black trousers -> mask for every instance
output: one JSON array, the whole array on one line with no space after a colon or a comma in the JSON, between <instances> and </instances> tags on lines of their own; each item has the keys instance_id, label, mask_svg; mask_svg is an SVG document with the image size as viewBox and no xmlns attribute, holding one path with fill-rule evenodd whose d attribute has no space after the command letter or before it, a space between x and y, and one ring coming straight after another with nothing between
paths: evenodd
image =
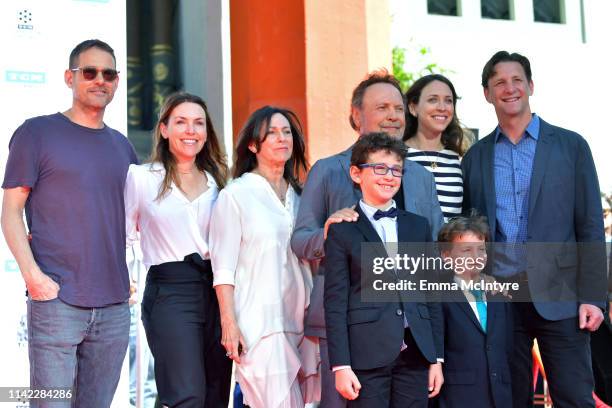
<instances>
[{"instance_id":1,"label":"black trousers","mask_svg":"<svg viewBox=\"0 0 612 408\"><path fill-rule=\"evenodd\" d=\"M556 408L575 407L595 407L592 395L594 384L591 366L590 339L589 332L578 329L578 317L556 321L550 321L541 317L531 302L518 302L513 304L515 325L514 332L514 352L510 361L512 380L513 404L515 408L533 407L533 381L532 368L533 364L531 351L534 337L537 339L548 382L553 403Z\"/></svg>"},{"instance_id":2,"label":"black trousers","mask_svg":"<svg viewBox=\"0 0 612 408\"><path fill-rule=\"evenodd\" d=\"M606 312L605 315L605 320L597 331L591 333L591 342L593 370L595 381L595 392L599 398L608 404L612 404L612 325Z\"/></svg>"},{"instance_id":3,"label":"black trousers","mask_svg":"<svg viewBox=\"0 0 612 408\"><path fill-rule=\"evenodd\" d=\"M197 254L188 255L183 262L173 262L152 266L149 271L142 303L142 317L148 343L154 357L156 381L160 402L168 407L193 408L226 408L229 402L231 371L231 360L225 356L225 351L220 343L220 323L218 303L212 285L212 273L210 262L202 260Z\"/></svg>"},{"instance_id":4,"label":"black trousers","mask_svg":"<svg viewBox=\"0 0 612 408\"><path fill-rule=\"evenodd\" d=\"M362 387L356 400L348 401L348 408L426 408L428 404L428 377L430 364L421 353L409 329L405 329L405 341L407 348L398 355L394 362L384 367L366 370L354 370L357 377Z\"/></svg>"}]
</instances>

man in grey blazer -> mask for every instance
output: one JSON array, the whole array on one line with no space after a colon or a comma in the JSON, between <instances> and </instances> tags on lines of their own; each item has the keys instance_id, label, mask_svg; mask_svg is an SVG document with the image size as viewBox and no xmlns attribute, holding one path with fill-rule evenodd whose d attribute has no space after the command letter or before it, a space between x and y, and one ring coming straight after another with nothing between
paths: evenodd
<instances>
[{"instance_id":1,"label":"man in grey blazer","mask_svg":"<svg viewBox=\"0 0 612 408\"><path fill-rule=\"evenodd\" d=\"M316 267L324 255L324 245L328 226L332 223L356 221L357 214L352 207L361 197L361 190L354 186L349 174L352 147L340 153L317 161L311 169L301 196L301 202L291 243L292 248L298 257L309 260ZM399 139L403 136L405 125L405 106L398 81L386 71L377 71L368 75L353 91L349 121L353 129L360 135L372 132L385 132ZM395 198L396 204L402 209L423 216L429 221L434 238L443 224L443 217L438 201L434 179L430 172L418 164L406 159L404 166L405 171L400 192ZM323 305L323 281L324 271L320 267L314 281L314 286L305 326L305 335L319 337L322 363L322 397L320 408L345 407L347 402L335 391L334 378L330 369L327 351Z\"/></svg>"},{"instance_id":2,"label":"man in grey blazer","mask_svg":"<svg viewBox=\"0 0 612 408\"><path fill-rule=\"evenodd\" d=\"M481 76L486 100L494 106L499 125L493 132L471 147L462 161L464 180L464 212L474 208L487 216L494 241L510 244L526 244L524 248L508 256L506 251L494 253L494 274L500 278L518 282L520 287L514 298L514 343L511 363L513 407L531 407L533 403L532 366L531 348L535 337L538 343L555 407L594 407L589 340L589 332L596 330L602 322L606 296L606 273L601 201L595 166L587 142L577 133L551 125L531 112L529 100L534 88L529 60L520 54L499 51L485 65Z\"/></svg>"}]
</instances>

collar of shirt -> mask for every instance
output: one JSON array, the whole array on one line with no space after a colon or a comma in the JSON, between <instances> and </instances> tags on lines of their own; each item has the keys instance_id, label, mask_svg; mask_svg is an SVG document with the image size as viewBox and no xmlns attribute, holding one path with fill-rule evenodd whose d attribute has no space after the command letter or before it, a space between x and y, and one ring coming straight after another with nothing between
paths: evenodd
<instances>
[{"instance_id":1,"label":"collar of shirt","mask_svg":"<svg viewBox=\"0 0 612 408\"><path fill-rule=\"evenodd\" d=\"M391 218L385 217L378 220L373 220L374 213L380 209L367 205L363 200L360 200L359 204L362 210L378 234L381 239L381 241L385 243L398 242L397 227L397 218ZM394 200L391 200L390 205L383 209L385 211L396 205Z\"/></svg>"},{"instance_id":2,"label":"collar of shirt","mask_svg":"<svg viewBox=\"0 0 612 408\"><path fill-rule=\"evenodd\" d=\"M475 304L476 300L474 296L470 291L466 289L462 289L462 290L466 297L468 301L472 306L473 309L475 309ZM455 275L453 278L454 282L458 284L461 289L461 287L462 281L467 282ZM482 291L484 292L482 294L484 303L486 304L487 302L486 292Z\"/></svg>"},{"instance_id":3,"label":"collar of shirt","mask_svg":"<svg viewBox=\"0 0 612 408\"><path fill-rule=\"evenodd\" d=\"M367 204L362 200L360 200L359 204L364 213L368 218L371 223L376 223L380 221L374 220L373 216L379 209L380 208L373 207ZM396 207L395 201L393 200L392 199L390 205L385 208L379 210L385 211L386 211L393 207Z\"/></svg>"},{"instance_id":4,"label":"collar of shirt","mask_svg":"<svg viewBox=\"0 0 612 408\"><path fill-rule=\"evenodd\" d=\"M530 137L537 141L539 137L540 124L540 120L538 116L534 113L531 120L525 130L525 134ZM499 125L495 128L495 144L499 141L500 136L502 135L506 137L503 133Z\"/></svg>"}]
</instances>

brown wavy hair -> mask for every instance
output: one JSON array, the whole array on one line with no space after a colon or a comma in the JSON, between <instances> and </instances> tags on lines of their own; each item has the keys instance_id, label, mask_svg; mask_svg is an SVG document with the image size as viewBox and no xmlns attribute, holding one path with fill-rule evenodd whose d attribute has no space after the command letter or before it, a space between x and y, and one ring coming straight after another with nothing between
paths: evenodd
<instances>
[{"instance_id":1,"label":"brown wavy hair","mask_svg":"<svg viewBox=\"0 0 612 408\"><path fill-rule=\"evenodd\" d=\"M457 115L456 105L458 97L452 82L444 76L439 74L431 74L419 78L408 90L405 95L407 108L405 114L406 125L403 140L406 141L416 135L418 128L418 119L411 113L409 108L411 104L418 104L423 89L429 84L434 81L439 81L445 84L450 88L453 98L453 103L454 111L452 120L447 127L442 133L441 138L441 142L445 148L454 151L462 157L467 149L467 138L464 137L464 132L459 122Z\"/></svg>"},{"instance_id":2,"label":"brown wavy hair","mask_svg":"<svg viewBox=\"0 0 612 408\"><path fill-rule=\"evenodd\" d=\"M239 134L236 148L235 161L233 171L233 177L238 178L243 174L251 171L257 167L257 159L255 154L248 148L253 142L258 152L266 137L265 132L261 131L268 128L273 115L277 113L281 114L288 120L293 138L293 149L291 157L285 164L283 177L293 188L297 194L301 194L302 188L300 180L304 177L308 169L308 164L305 151L306 149L301 125L297 115L288 109L266 105L252 113Z\"/></svg>"},{"instance_id":3,"label":"brown wavy hair","mask_svg":"<svg viewBox=\"0 0 612 408\"><path fill-rule=\"evenodd\" d=\"M153 163L157 162L162 164L166 172L158 193L156 200L162 200L169 192L173 181L180 189L180 181L176 167L176 161L169 148L169 141L161 135L161 124L167 125L173 110L182 103L194 103L202 107L205 113L206 127L206 141L202 149L195 157L195 164L199 171L206 171L212 175L220 191L226 185L229 172L225 153L218 139L205 102L198 96L183 92L177 92L168 96L161 107L160 114L153 133L154 142L152 152L149 161Z\"/></svg>"},{"instance_id":4,"label":"brown wavy hair","mask_svg":"<svg viewBox=\"0 0 612 408\"><path fill-rule=\"evenodd\" d=\"M453 241L466 233L472 233L481 239L486 242L490 242L490 232L487 217L480 215L475 209L471 209L466 216L457 216L450 219L441 229L438 234L438 245L441 250L451 250Z\"/></svg>"}]
</instances>

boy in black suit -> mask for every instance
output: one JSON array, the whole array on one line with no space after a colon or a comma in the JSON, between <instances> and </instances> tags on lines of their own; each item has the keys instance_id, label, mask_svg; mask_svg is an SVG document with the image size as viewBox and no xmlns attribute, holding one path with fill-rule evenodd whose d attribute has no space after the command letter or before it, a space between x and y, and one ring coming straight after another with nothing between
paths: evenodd
<instances>
[{"instance_id":1,"label":"boy in black suit","mask_svg":"<svg viewBox=\"0 0 612 408\"><path fill-rule=\"evenodd\" d=\"M477 286L484 282L493 283L492 279L484 279L481 272L487 262L486 243L490 237L486 217L472 215L468 217L455 217L439 231L438 241L443 259L454 267L447 281L457 283L457 289L448 292L442 304L444 323L444 348L445 352L443 370L445 382L440 394L439 408L512 408L511 379L509 365L509 354L512 336L510 305L502 294L484 291Z\"/></svg>"},{"instance_id":2,"label":"boy in black suit","mask_svg":"<svg viewBox=\"0 0 612 408\"><path fill-rule=\"evenodd\" d=\"M348 407L384 408L389 407L427 407L428 397L437 395L443 381L441 362L443 355L443 337L440 303L430 303L422 296L391 291L392 300L367 302L361 297L367 289L362 284L373 271L363 269L363 265L372 265L362 245L370 242L385 258L388 254L383 243L413 242L424 243L431 241L429 224L425 218L396 208L393 199L400 187L406 148L402 142L383 133L371 133L361 137L352 150L350 173L352 179L362 192L363 199L356 203L355 209L359 216L356 222L346 222L330 225L325 246L324 266L326 271L324 301L329 349L330 366L334 372L337 391L348 400ZM379 276L397 281L393 270Z\"/></svg>"}]
</instances>

